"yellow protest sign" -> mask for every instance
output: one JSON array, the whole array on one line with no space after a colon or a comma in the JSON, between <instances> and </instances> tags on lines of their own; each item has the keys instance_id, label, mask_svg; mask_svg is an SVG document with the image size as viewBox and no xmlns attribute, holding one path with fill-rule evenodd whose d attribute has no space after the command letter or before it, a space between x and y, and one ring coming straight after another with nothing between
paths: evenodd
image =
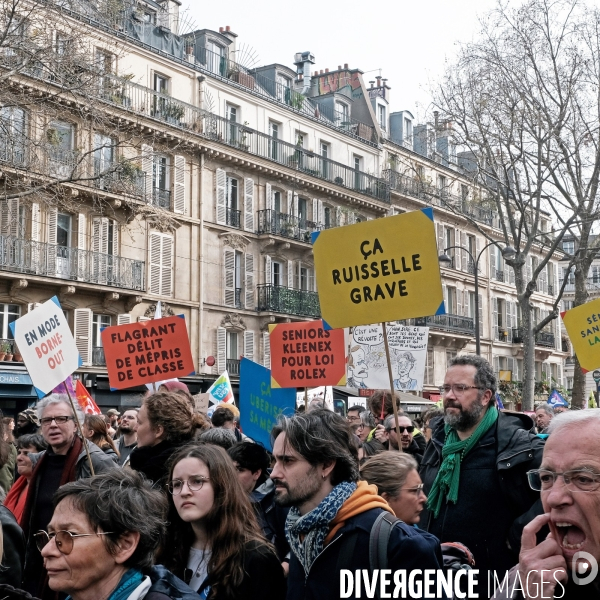
<instances>
[{"instance_id":1,"label":"yellow protest sign","mask_svg":"<svg viewBox=\"0 0 600 600\"><path fill-rule=\"evenodd\" d=\"M600 298L562 313L561 314L565 326L582 369L586 371L590 371L600 367Z\"/></svg>"},{"instance_id":2,"label":"yellow protest sign","mask_svg":"<svg viewBox=\"0 0 600 600\"><path fill-rule=\"evenodd\" d=\"M334 329L445 313L432 208L422 210L334 229L313 233L313 248L317 285L322 317L327 326Z\"/></svg>"}]
</instances>

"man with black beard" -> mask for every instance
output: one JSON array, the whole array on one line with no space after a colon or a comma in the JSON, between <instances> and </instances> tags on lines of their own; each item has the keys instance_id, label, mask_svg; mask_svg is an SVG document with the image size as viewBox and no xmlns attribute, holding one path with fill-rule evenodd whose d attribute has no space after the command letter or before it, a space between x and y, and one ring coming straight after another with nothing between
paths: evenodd
<instances>
[{"instance_id":1,"label":"man with black beard","mask_svg":"<svg viewBox=\"0 0 600 600\"><path fill-rule=\"evenodd\" d=\"M491 365L480 356L462 355L450 362L441 391L445 415L431 421L432 438L426 449L419 470L428 500L427 507L421 515L420 525L443 542L461 542L472 551L479 574L479 598L488 598L487 574L494 570L501 578L518 557L520 530L535 514L536 501L542 513L539 495L529 487L526 472L540 466L544 443L533 431L534 422L529 416L519 413L499 412L495 405L497 381Z\"/></svg>"},{"instance_id":2,"label":"man with black beard","mask_svg":"<svg viewBox=\"0 0 600 600\"><path fill-rule=\"evenodd\" d=\"M119 428L120 436L117 441L116 444L119 451L119 464L122 466L126 464L132 451L137 445L137 437L138 421L137 417L138 409L128 409L123 413Z\"/></svg>"}]
</instances>

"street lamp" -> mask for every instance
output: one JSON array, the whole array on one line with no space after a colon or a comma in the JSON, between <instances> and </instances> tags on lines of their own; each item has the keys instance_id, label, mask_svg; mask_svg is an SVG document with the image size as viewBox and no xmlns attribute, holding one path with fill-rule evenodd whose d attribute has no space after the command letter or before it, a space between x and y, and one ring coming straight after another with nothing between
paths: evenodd
<instances>
[{"instance_id":1,"label":"street lamp","mask_svg":"<svg viewBox=\"0 0 600 600\"><path fill-rule=\"evenodd\" d=\"M472 253L466 248L455 245L445 248L443 252L438 258L441 265L447 267L452 264L452 259L446 252L452 249L457 249L465 251L469 255L474 266L474 280L475 294L474 318L475 330L476 354L480 356L480 341L479 314L479 292L478 267L479 261L485 250L492 245L498 245L494 242L490 242L485 246L481 250L475 259ZM516 255L516 251L512 246L507 246L501 249L503 257L507 260L513 259Z\"/></svg>"}]
</instances>

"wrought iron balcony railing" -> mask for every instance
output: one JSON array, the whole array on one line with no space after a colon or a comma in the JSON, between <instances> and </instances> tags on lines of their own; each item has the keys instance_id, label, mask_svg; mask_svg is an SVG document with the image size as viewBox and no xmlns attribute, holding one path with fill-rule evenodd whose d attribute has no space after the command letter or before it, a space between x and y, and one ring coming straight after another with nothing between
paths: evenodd
<instances>
[{"instance_id":1,"label":"wrought iron balcony railing","mask_svg":"<svg viewBox=\"0 0 600 600\"><path fill-rule=\"evenodd\" d=\"M106 363L104 349L103 347L92 347L92 366L106 366Z\"/></svg>"},{"instance_id":2,"label":"wrought iron balcony railing","mask_svg":"<svg viewBox=\"0 0 600 600\"><path fill-rule=\"evenodd\" d=\"M166 210L170 210L171 206L171 191L155 188L152 191L151 200L151 204L158 207L162 208Z\"/></svg>"},{"instance_id":3,"label":"wrought iron balcony railing","mask_svg":"<svg viewBox=\"0 0 600 600\"><path fill-rule=\"evenodd\" d=\"M555 337L553 333L545 331L539 331L535 336L535 346L554 348L555 346ZM524 329L520 327L513 329L512 339L513 337L513 343L523 343L524 339L525 333Z\"/></svg>"},{"instance_id":4,"label":"wrought iron balcony railing","mask_svg":"<svg viewBox=\"0 0 600 600\"><path fill-rule=\"evenodd\" d=\"M512 337L513 329L509 327L504 327L494 326L494 339L498 341L505 342L512 342Z\"/></svg>"},{"instance_id":5,"label":"wrought iron balcony railing","mask_svg":"<svg viewBox=\"0 0 600 600\"><path fill-rule=\"evenodd\" d=\"M474 335L474 321L472 318L460 316L458 315L449 314L445 315L439 315L414 319L414 325L419 326L427 326L431 329L452 332L467 335Z\"/></svg>"},{"instance_id":6,"label":"wrought iron balcony railing","mask_svg":"<svg viewBox=\"0 0 600 600\"><path fill-rule=\"evenodd\" d=\"M242 288L235 288L234 300L235 302L235 308L239 309L243 308L242 298L243 290Z\"/></svg>"},{"instance_id":7,"label":"wrought iron balcony railing","mask_svg":"<svg viewBox=\"0 0 600 600\"><path fill-rule=\"evenodd\" d=\"M13 339L0 339L0 360L6 362L23 362L16 345Z\"/></svg>"},{"instance_id":8,"label":"wrought iron balcony railing","mask_svg":"<svg viewBox=\"0 0 600 600\"><path fill-rule=\"evenodd\" d=\"M0 236L0 269L20 273L45 276L128 289L145 291L144 277L145 262L76 248L66 247L9 236Z\"/></svg>"},{"instance_id":9,"label":"wrought iron balcony railing","mask_svg":"<svg viewBox=\"0 0 600 600\"><path fill-rule=\"evenodd\" d=\"M226 224L231 227L240 228L241 226L241 211L228 208L226 208Z\"/></svg>"},{"instance_id":10,"label":"wrought iron balcony railing","mask_svg":"<svg viewBox=\"0 0 600 600\"><path fill-rule=\"evenodd\" d=\"M97 188L111 193L120 194L125 194L141 198L145 196L146 174L145 172L133 168L119 167L115 170L113 165L101 165L98 160L94 160L94 176L98 177L92 181L92 185Z\"/></svg>"},{"instance_id":11,"label":"wrought iron balcony railing","mask_svg":"<svg viewBox=\"0 0 600 600\"><path fill-rule=\"evenodd\" d=\"M321 225L311 221L268 209L258 211L258 234L270 234L290 238L309 243L311 242L311 236L312 232L322 230Z\"/></svg>"},{"instance_id":12,"label":"wrought iron balcony railing","mask_svg":"<svg viewBox=\"0 0 600 600\"><path fill-rule=\"evenodd\" d=\"M315 317L320 317L320 305L317 293L269 284L257 285L258 304L256 309L260 312L267 311L300 316Z\"/></svg>"},{"instance_id":13,"label":"wrought iron balcony railing","mask_svg":"<svg viewBox=\"0 0 600 600\"><path fill-rule=\"evenodd\" d=\"M226 359L226 368L230 376L240 376L240 359Z\"/></svg>"}]
</instances>

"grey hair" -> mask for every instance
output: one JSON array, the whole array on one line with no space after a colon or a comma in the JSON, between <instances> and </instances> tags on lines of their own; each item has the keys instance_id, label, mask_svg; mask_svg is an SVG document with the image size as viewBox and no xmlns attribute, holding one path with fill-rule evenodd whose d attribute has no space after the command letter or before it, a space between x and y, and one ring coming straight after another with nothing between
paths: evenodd
<instances>
[{"instance_id":1,"label":"grey hair","mask_svg":"<svg viewBox=\"0 0 600 600\"><path fill-rule=\"evenodd\" d=\"M492 397L490 405L495 404L495 396L497 389L497 379L492 367L486 359L480 356L474 355L461 355L454 358L450 363L449 367L458 366L473 366L477 369L474 378L474 382L476 386L482 388L482 392L488 389L492 391Z\"/></svg>"},{"instance_id":2,"label":"grey hair","mask_svg":"<svg viewBox=\"0 0 600 600\"><path fill-rule=\"evenodd\" d=\"M48 407L56 404L63 403L72 409L71 403L68 394L51 394L39 402L36 407L38 418L42 418L44 410ZM75 412L82 426L85 419L85 416L81 408L75 403Z\"/></svg>"},{"instance_id":3,"label":"grey hair","mask_svg":"<svg viewBox=\"0 0 600 600\"><path fill-rule=\"evenodd\" d=\"M366 426L371 428L375 428L377 424L375 418L370 410L363 410L360 414L361 423Z\"/></svg>"},{"instance_id":4,"label":"grey hair","mask_svg":"<svg viewBox=\"0 0 600 600\"><path fill-rule=\"evenodd\" d=\"M537 410L542 410L549 415L553 417L554 417L554 410L552 406L547 403L541 403L536 407L535 412L539 411Z\"/></svg>"},{"instance_id":5,"label":"grey hair","mask_svg":"<svg viewBox=\"0 0 600 600\"><path fill-rule=\"evenodd\" d=\"M236 437L232 430L219 427L215 427L202 432L196 439L202 442L219 446L225 449L226 451L237 443Z\"/></svg>"},{"instance_id":6,"label":"grey hair","mask_svg":"<svg viewBox=\"0 0 600 600\"><path fill-rule=\"evenodd\" d=\"M393 413L392 415L388 415L385 419L383 423L384 428L387 432L395 428L396 424L396 422ZM414 427L414 422L407 415L403 414L398 414L398 419L402 417L406 417L407 419L408 417L411 422L411 426L412 424Z\"/></svg>"},{"instance_id":7,"label":"grey hair","mask_svg":"<svg viewBox=\"0 0 600 600\"><path fill-rule=\"evenodd\" d=\"M548 433L551 434L562 428L574 425L581 426L590 423L598 423L600 426L600 410L596 409L583 409L583 410L563 412L555 415L548 426Z\"/></svg>"}]
</instances>

